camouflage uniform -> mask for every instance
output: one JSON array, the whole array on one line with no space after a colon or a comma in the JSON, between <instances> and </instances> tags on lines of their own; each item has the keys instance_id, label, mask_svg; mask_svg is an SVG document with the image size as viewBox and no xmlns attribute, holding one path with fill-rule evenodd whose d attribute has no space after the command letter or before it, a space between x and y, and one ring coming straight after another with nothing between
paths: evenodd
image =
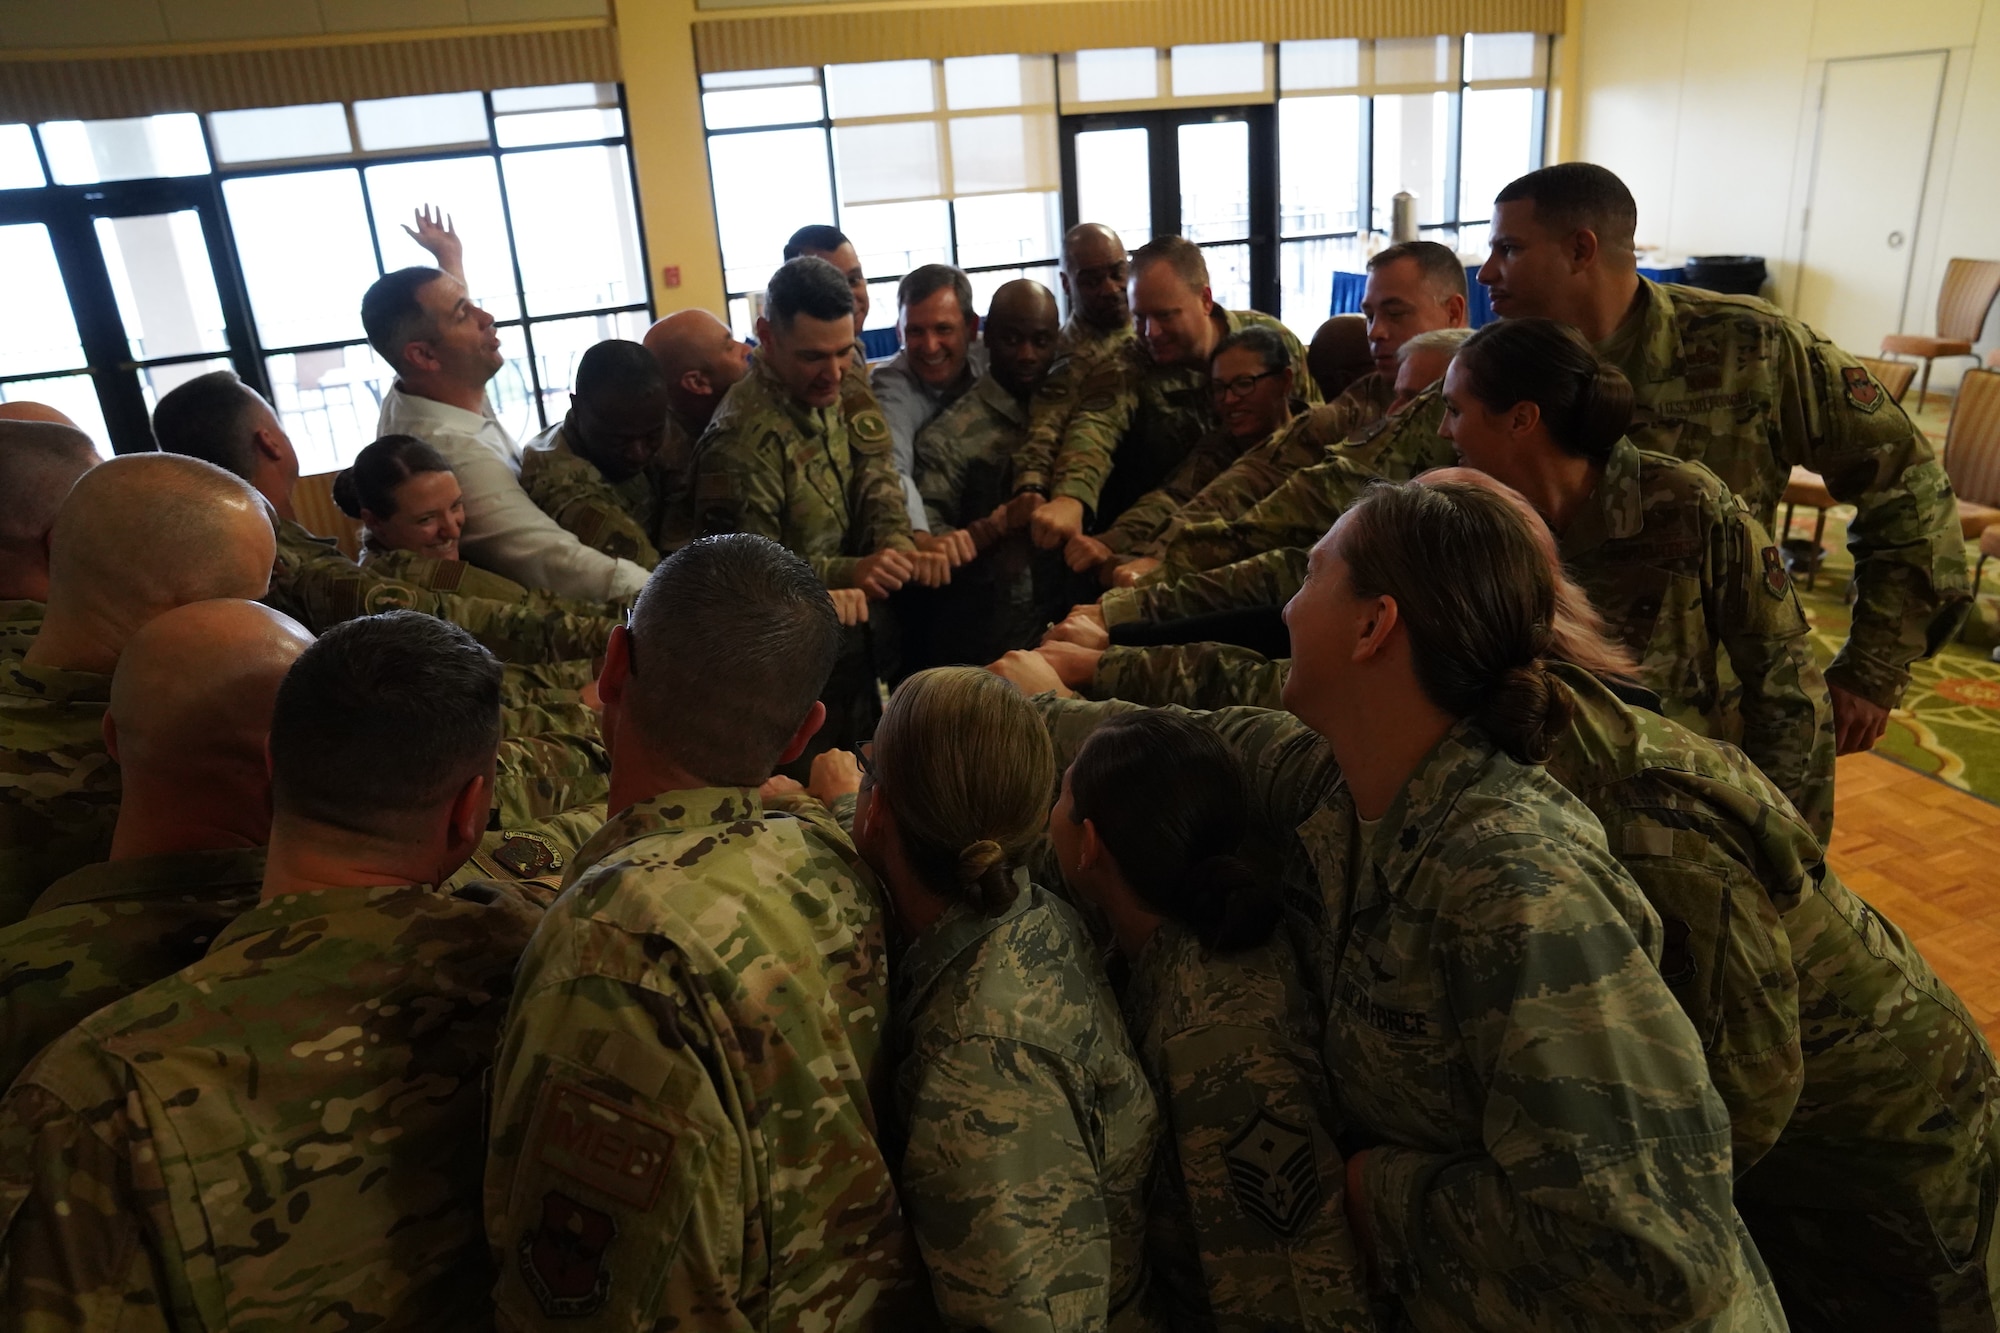
<instances>
[{"instance_id":1,"label":"camouflage uniform","mask_svg":"<svg viewBox=\"0 0 2000 1333\"><path fill-rule=\"evenodd\" d=\"M522 892L502 884L450 891L417 886L327 889L266 900L225 926L203 960L98 1012L51 1045L14 1084L0 1108L0 1205L6 1224L0 1278L0 1326L44 1329L128 1327L259 1330L382 1327L473 1330L490 1327L491 1272L479 1223L482 1088L518 957L542 912Z\"/></svg>"},{"instance_id":2,"label":"camouflage uniform","mask_svg":"<svg viewBox=\"0 0 2000 1333\"><path fill-rule=\"evenodd\" d=\"M1464 725L1454 729L1366 839L1326 744L1289 714L1233 707L1208 717L1245 758L1253 786L1252 861L1283 866L1288 916L1309 978L1328 1014L1327 1067L1347 1141L1406 1144L1372 1151L1363 1168L1371 1220L1387 1280L1413 1326L1428 1328L1783 1328L1774 1297L1730 1203L1731 1127L1702 1067L1699 1035L1666 997L1653 961L1662 947L1660 921L1610 854L1595 818L1547 772L1512 763ZM1062 759L1074 754L1096 723L1127 706L1043 699L1038 700ZM1684 824L1672 797L1651 796L1664 831ZM1439 1170L1434 1153L1470 1154ZM1508 1032L1525 1020L1537 1041ZM1598 1016L1578 1022L1579 1002Z\"/></svg>"},{"instance_id":3,"label":"camouflage uniform","mask_svg":"<svg viewBox=\"0 0 2000 1333\"><path fill-rule=\"evenodd\" d=\"M1037 392L1029 436L1017 461L1016 486L1046 486L1051 499L1068 498L1078 500L1101 527L1116 519L1124 508L1163 481L1217 421L1209 390L1209 365L1156 366L1141 340L1133 338L1095 359L1087 371L1050 374ZM1285 340L1295 366L1305 365L1303 349L1280 321L1260 313L1217 309L1228 334L1253 325L1275 329ZM1309 404L1319 402L1317 386L1306 375L1301 392Z\"/></svg>"},{"instance_id":4,"label":"camouflage uniform","mask_svg":"<svg viewBox=\"0 0 2000 1333\"><path fill-rule=\"evenodd\" d=\"M650 537L658 521L659 500L654 489L654 473L646 468L621 482L610 482L594 463L573 451L565 422L556 423L522 447L520 485L536 505L587 546L614 557L628 559L649 570L657 564L661 554Z\"/></svg>"},{"instance_id":5,"label":"camouflage uniform","mask_svg":"<svg viewBox=\"0 0 2000 1333\"><path fill-rule=\"evenodd\" d=\"M1134 587L1108 590L1099 601L1107 628L1130 624L1156 624L1217 612L1260 606L1281 607L1302 585L1310 553L1306 547L1281 547L1217 568L1164 581L1145 581Z\"/></svg>"},{"instance_id":6,"label":"camouflage uniform","mask_svg":"<svg viewBox=\"0 0 2000 1333\"><path fill-rule=\"evenodd\" d=\"M1144 1194L1158 1136L1157 1105L1082 924L1068 908L1016 871L1016 900L994 917L958 902L911 944L896 967L897 1109L908 1136L899 1176L939 1309L948 1328L997 1332L1147 1327Z\"/></svg>"},{"instance_id":7,"label":"camouflage uniform","mask_svg":"<svg viewBox=\"0 0 2000 1333\"><path fill-rule=\"evenodd\" d=\"M988 374L918 433L915 448L915 484L924 502L931 532L938 536L985 517L1013 495L1012 464L1029 426L1028 408ZM988 663L1010 649L1031 646L1057 609L1037 591L1038 582L1046 588L1049 562L1060 564L1060 553L1039 553L1024 530L1006 532L972 562L956 570L936 609L933 627L935 655L941 660Z\"/></svg>"},{"instance_id":8,"label":"camouflage uniform","mask_svg":"<svg viewBox=\"0 0 2000 1333\"><path fill-rule=\"evenodd\" d=\"M1096 535L1099 540L1117 555L1130 555L1142 544L1152 541L1201 490L1224 474L1249 451L1240 440L1219 427L1205 433L1155 487L1125 506L1113 523Z\"/></svg>"},{"instance_id":9,"label":"camouflage uniform","mask_svg":"<svg viewBox=\"0 0 2000 1333\"><path fill-rule=\"evenodd\" d=\"M1134 328L1129 321L1116 330L1107 332L1084 320L1079 313L1073 313L1059 329L1056 347L1058 363L1067 362L1076 366L1086 366L1104 356L1111 354L1135 337Z\"/></svg>"},{"instance_id":10,"label":"camouflage uniform","mask_svg":"<svg viewBox=\"0 0 2000 1333\"><path fill-rule=\"evenodd\" d=\"M593 730L587 735L561 731L504 737L498 749L493 799L495 816L502 825L530 825L580 807L602 807L609 794L609 756Z\"/></svg>"},{"instance_id":11,"label":"camouflage uniform","mask_svg":"<svg viewBox=\"0 0 2000 1333\"><path fill-rule=\"evenodd\" d=\"M1171 1327L1364 1333L1373 1329L1361 1267L1344 1212L1344 1162L1332 1139L1331 1095L1320 1057L1321 1023L1317 1003L1304 986L1289 942L1282 939L1229 955L1212 954L1185 928L1172 921L1162 923L1135 961L1123 995L1123 1010L1167 1122L1148 1206L1151 1271Z\"/></svg>"},{"instance_id":12,"label":"camouflage uniform","mask_svg":"<svg viewBox=\"0 0 2000 1333\"><path fill-rule=\"evenodd\" d=\"M766 812L754 790L708 789L665 793L618 814L571 862L566 888L526 954L496 1065L486 1209L502 1328L891 1328L893 1299L913 1275L895 1190L875 1139L868 1079L877 1066L888 1001L878 889L830 818Z\"/></svg>"},{"instance_id":13,"label":"camouflage uniform","mask_svg":"<svg viewBox=\"0 0 2000 1333\"><path fill-rule=\"evenodd\" d=\"M0 927L21 920L36 897L57 878L107 856L121 792L119 768L104 746L101 729L112 681L109 675L29 665L15 657L0 660Z\"/></svg>"},{"instance_id":14,"label":"camouflage uniform","mask_svg":"<svg viewBox=\"0 0 2000 1333\"><path fill-rule=\"evenodd\" d=\"M704 535L740 531L766 536L802 556L829 588L851 587L858 560L882 549L914 550L901 479L894 466L888 427L857 371L843 373L841 404L823 409L803 407L760 361L725 397L698 445L696 472L697 528ZM879 715L878 670L893 674L894 614L880 601L870 606L870 623L842 631L842 650L823 695L830 717L804 758L830 747L852 748L868 738Z\"/></svg>"},{"instance_id":15,"label":"camouflage uniform","mask_svg":"<svg viewBox=\"0 0 2000 1333\"><path fill-rule=\"evenodd\" d=\"M46 610L45 603L26 599L0 600L0 658L24 654L37 636Z\"/></svg>"},{"instance_id":16,"label":"camouflage uniform","mask_svg":"<svg viewBox=\"0 0 2000 1333\"><path fill-rule=\"evenodd\" d=\"M258 847L170 853L88 865L57 880L37 898L28 917L0 930L0 1088L10 1083L44 1046L99 1009L200 959L221 929L258 901L266 853Z\"/></svg>"},{"instance_id":17,"label":"camouflage uniform","mask_svg":"<svg viewBox=\"0 0 2000 1333\"><path fill-rule=\"evenodd\" d=\"M529 606L548 616L622 619L631 606L628 599L593 600L569 598L525 585L463 560L447 560L422 556L411 550L385 550L370 546L363 549L359 564L369 573L432 592L453 594L458 597Z\"/></svg>"},{"instance_id":18,"label":"camouflage uniform","mask_svg":"<svg viewBox=\"0 0 2000 1333\"><path fill-rule=\"evenodd\" d=\"M1830 700L1812 650L1808 627L1775 543L1708 469L1618 441L1591 496L1558 539L1563 562L1607 621L1609 630L1640 662L1640 682L1658 693L1673 719L1701 734L1736 741L1791 800L1821 839L1831 833L1834 747ZM1717 660L1724 654L1741 690L1725 695Z\"/></svg>"},{"instance_id":19,"label":"camouflage uniform","mask_svg":"<svg viewBox=\"0 0 2000 1333\"><path fill-rule=\"evenodd\" d=\"M514 604L445 592L433 592L366 570L348 560L331 540L315 537L295 521L281 520L277 532L277 558L266 603L318 633L346 620L393 609L416 609L460 625L503 660L530 663L592 657L603 651L614 622L609 616L554 613L531 604Z\"/></svg>"},{"instance_id":20,"label":"camouflage uniform","mask_svg":"<svg viewBox=\"0 0 2000 1333\"><path fill-rule=\"evenodd\" d=\"M1445 409L1440 391L1432 387L1395 415L1378 421L1352 440L1334 434L1342 421L1330 415L1308 414L1299 428L1320 435L1327 447L1324 460L1296 471L1275 490L1235 518L1188 522L1165 546L1160 581L1237 562L1266 551L1290 547L1306 549L1315 543L1372 479L1406 480L1432 468L1452 465L1457 459L1449 442L1437 434Z\"/></svg>"}]
</instances>

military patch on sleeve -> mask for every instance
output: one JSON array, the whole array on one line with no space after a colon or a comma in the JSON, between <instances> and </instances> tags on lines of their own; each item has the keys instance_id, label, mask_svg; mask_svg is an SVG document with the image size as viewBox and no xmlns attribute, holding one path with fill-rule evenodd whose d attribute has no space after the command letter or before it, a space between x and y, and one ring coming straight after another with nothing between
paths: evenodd
<instances>
[{"instance_id":1,"label":"military patch on sleeve","mask_svg":"<svg viewBox=\"0 0 2000 1333\"><path fill-rule=\"evenodd\" d=\"M536 1161L638 1211L650 1211L657 1199L673 1154L675 1137L667 1128L562 1079L551 1083L528 1151Z\"/></svg>"},{"instance_id":2,"label":"military patch on sleeve","mask_svg":"<svg viewBox=\"0 0 2000 1333\"><path fill-rule=\"evenodd\" d=\"M605 1254L618 1233L614 1219L604 1212L586 1206L564 1194L554 1191L544 1194L538 1219L520 1238L517 1248L523 1279L549 1319L585 1316L601 1309L608 1295L612 1275L605 1265Z\"/></svg>"},{"instance_id":3,"label":"military patch on sleeve","mask_svg":"<svg viewBox=\"0 0 2000 1333\"><path fill-rule=\"evenodd\" d=\"M1225 1146L1222 1152L1235 1198L1243 1211L1261 1222L1282 1239L1292 1240L1322 1202L1317 1161L1311 1135L1260 1108Z\"/></svg>"},{"instance_id":4,"label":"military patch on sleeve","mask_svg":"<svg viewBox=\"0 0 2000 1333\"><path fill-rule=\"evenodd\" d=\"M885 416L877 409L867 409L855 413L848 419L848 427L854 438L864 444L877 444L888 440L890 435Z\"/></svg>"},{"instance_id":5,"label":"military patch on sleeve","mask_svg":"<svg viewBox=\"0 0 2000 1333\"><path fill-rule=\"evenodd\" d=\"M1776 599L1784 599L1789 587L1789 578L1778 547L1771 545L1762 549L1761 556L1763 567L1763 584L1767 592Z\"/></svg>"},{"instance_id":6,"label":"military patch on sleeve","mask_svg":"<svg viewBox=\"0 0 2000 1333\"><path fill-rule=\"evenodd\" d=\"M416 590L402 583L380 583L368 587L362 599L362 608L368 615L400 609L414 609L417 601Z\"/></svg>"},{"instance_id":7,"label":"military patch on sleeve","mask_svg":"<svg viewBox=\"0 0 2000 1333\"><path fill-rule=\"evenodd\" d=\"M1878 409L1884 392L1865 367L1856 365L1842 368L1841 373L1847 400L1859 410L1871 413Z\"/></svg>"},{"instance_id":8,"label":"military patch on sleeve","mask_svg":"<svg viewBox=\"0 0 2000 1333\"><path fill-rule=\"evenodd\" d=\"M495 860L514 874L524 879L538 877L562 868L563 857L546 838L525 831L509 830L492 854Z\"/></svg>"}]
</instances>

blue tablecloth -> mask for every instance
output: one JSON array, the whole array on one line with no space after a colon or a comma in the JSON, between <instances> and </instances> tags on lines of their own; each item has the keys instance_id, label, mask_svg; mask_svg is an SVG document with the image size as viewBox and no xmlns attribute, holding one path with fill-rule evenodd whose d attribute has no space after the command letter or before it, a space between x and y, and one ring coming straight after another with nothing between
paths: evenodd
<instances>
[{"instance_id":1,"label":"blue tablecloth","mask_svg":"<svg viewBox=\"0 0 2000 1333\"><path fill-rule=\"evenodd\" d=\"M897 331L894 327L862 330L861 338L866 358L871 361L893 357L901 349Z\"/></svg>"},{"instance_id":2,"label":"blue tablecloth","mask_svg":"<svg viewBox=\"0 0 2000 1333\"><path fill-rule=\"evenodd\" d=\"M1367 273L1335 271L1333 275L1330 314L1360 313ZM1476 280L1477 264L1467 267L1468 305L1468 324L1477 329L1495 318L1487 288ZM1640 274L1658 282L1679 283L1684 281L1685 274L1682 268L1656 268L1640 267Z\"/></svg>"}]
</instances>

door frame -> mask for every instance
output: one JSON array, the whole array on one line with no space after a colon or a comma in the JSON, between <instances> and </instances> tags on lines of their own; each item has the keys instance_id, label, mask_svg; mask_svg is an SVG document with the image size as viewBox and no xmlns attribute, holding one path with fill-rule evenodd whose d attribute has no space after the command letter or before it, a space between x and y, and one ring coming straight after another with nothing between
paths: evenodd
<instances>
[{"instance_id":1,"label":"door frame","mask_svg":"<svg viewBox=\"0 0 2000 1333\"><path fill-rule=\"evenodd\" d=\"M1215 108L1173 108L1062 115L1059 119L1061 192L1065 232L1081 223L1075 139L1078 133L1135 128L1147 129L1152 235L1181 235L1178 127L1188 124L1245 121L1249 130L1248 182L1250 202L1248 236L1237 240L1199 243L1203 249L1246 244L1249 248L1251 307L1276 316L1281 300L1278 240L1278 153L1276 104L1268 102Z\"/></svg>"},{"instance_id":2,"label":"door frame","mask_svg":"<svg viewBox=\"0 0 2000 1333\"><path fill-rule=\"evenodd\" d=\"M39 223L47 228L91 378L115 453L147 452L156 448L139 376L142 368L226 358L244 383L269 398L237 260L211 175L197 177L157 178L0 193L0 224ZM98 218L132 217L186 211L196 212L223 316L227 350L134 360L93 222ZM75 372L55 371L7 377L29 379Z\"/></svg>"}]
</instances>

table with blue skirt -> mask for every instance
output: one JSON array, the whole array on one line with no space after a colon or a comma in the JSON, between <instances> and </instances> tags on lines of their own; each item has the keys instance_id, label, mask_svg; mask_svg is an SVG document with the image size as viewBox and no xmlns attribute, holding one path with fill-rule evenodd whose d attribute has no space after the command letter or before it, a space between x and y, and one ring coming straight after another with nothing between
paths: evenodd
<instances>
[{"instance_id":1,"label":"table with blue skirt","mask_svg":"<svg viewBox=\"0 0 2000 1333\"><path fill-rule=\"evenodd\" d=\"M1330 315L1361 312L1367 273L1335 271L1333 275ZM1468 297L1468 325L1473 328L1481 327L1495 318L1487 288L1475 279L1480 265L1468 265L1466 269ZM1684 267L1652 268L1641 266L1638 271L1643 276L1661 283L1682 283L1685 279Z\"/></svg>"}]
</instances>

